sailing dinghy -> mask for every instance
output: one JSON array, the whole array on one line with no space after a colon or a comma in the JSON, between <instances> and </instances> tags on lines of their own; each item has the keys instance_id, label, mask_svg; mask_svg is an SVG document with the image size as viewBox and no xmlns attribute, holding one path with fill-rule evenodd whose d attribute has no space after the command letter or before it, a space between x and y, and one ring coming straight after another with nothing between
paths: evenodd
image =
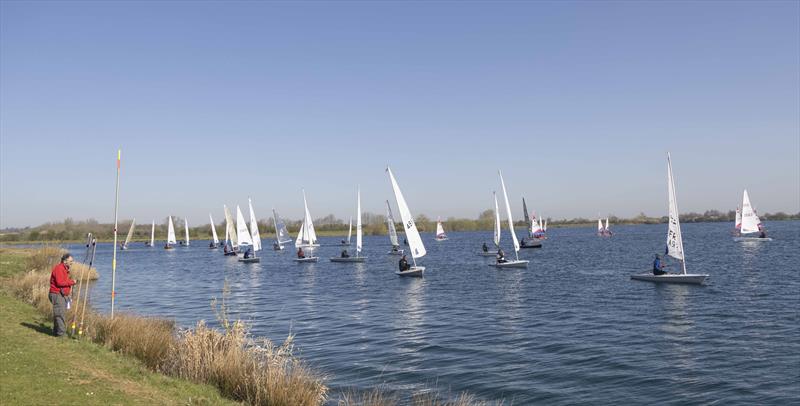
<instances>
[{"instance_id":1,"label":"sailing dinghy","mask_svg":"<svg viewBox=\"0 0 800 406\"><path fill-rule=\"evenodd\" d=\"M636 280L663 283L701 284L710 275L704 274L688 274L686 270L685 258L682 240L678 209L671 164L671 159L668 152L668 190L669 212L669 222L667 238L667 254L681 262L682 273L656 275L651 272L647 273L631 275L631 279Z\"/></svg>"},{"instance_id":2,"label":"sailing dinghy","mask_svg":"<svg viewBox=\"0 0 800 406\"><path fill-rule=\"evenodd\" d=\"M396 272L397 275L401 276L422 277L425 270L424 266L417 266L416 259L426 255L426 250L418 231L413 218L395 178L390 168L387 167L386 172L388 173L402 221L412 258L413 264L414 265L405 270Z\"/></svg>"},{"instance_id":3,"label":"sailing dinghy","mask_svg":"<svg viewBox=\"0 0 800 406\"><path fill-rule=\"evenodd\" d=\"M148 244L147 242L145 246L152 247L154 246L154 238L155 226L155 222L153 219L151 229L151 238Z\"/></svg>"},{"instance_id":4,"label":"sailing dinghy","mask_svg":"<svg viewBox=\"0 0 800 406\"><path fill-rule=\"evenodd\" d=\"M357 190L357 211L356 234L356 256L347 256L333 257L329 258L331 262L348 263L361 263L365 262L366 257L361 256L362 248L362 230L361 211L360 190L360 186ZM346 249L343 254L347 253Z\"/></svg>"},{"instance_id":5,"label":"sailing dinghy","mask_svg":"<svg viewBox=\"0 0 800 406\"><path fill-rule=\"evenodd\" d=\"M258 263L260 260L256 253L261 250L261 242L260 235L258 230L257 221L250 198L248 198L249 213L250 219L250 225L249 242L252 246L252 257L247 257L247 249L244 256L238 259L239 262L248 263ZM237 205L237 223L241 214ZM248 232L246 226L244 228L244 232ZM237 225L237 230L239 226Z\"/></svg>"},{"instance_id":6,"label":"sailing dinghy","mask_svg":"<svg viewBox=\"0 0 800 406\"><path fill-rule=\"evenodd\" d=\"M273 207L273 219L276 231L276 239L273 245L273 250L278 251L283 250L285 243L291 242L288 231L284 222Z\"/></svg>"},{"instance_id":7,"label":"sailing dinghy","mask_svg":"<svg viewBox=\"0 0 800 406\"><path fill-rule=\"evenodd\" d=\"M535 231L538 227L535 215L531 218L528 211L524 197L523 198L523 207L524 217L527 227L528 236L522 239L520 244L520 248L542 248L542 241L536 236Z\"/></svg>"},{"instance_id":8,"label":"sailing dinghy","mask_svg":"<svg viewBox=\"0 0 800 406\"><path fill-rule=\"evenodd\" d=\"M392 248L388 253L390 255L403 255L404 250L398 248L400 247L395 226L395 221L393 217L390 205L388 200L386 200L387 208L387 228L390 241Z\"/></svg>"},{"instance_id":9,"label":"sailing dinghy","mask_svg":"<svg viewBox=\"0 0 800 406\"><path fill-rule=\"evenodd\" d=\"M510 205L506 189L501 171L497 171L500 177L505 203L509 230L511 234L516 260L507 260L503 262L498 261L488 265L499 268L526 268L529 262L528 260L520 260L518 254L520 247L514 228Z\"/></svg>"},{"instance_id":10,"label":"sailing dinghy","mask_svg":"<svg viewBox=\"0 0 800 406\"><path fill-rule=\"evenodd\" d=\"M229 210L226 205L223 205L224 212L226 223L226 229L225 242L223 252L224 256L236 256L238 249L238 240L236 234L236 228L233 221L232 216Z\"/></svg>"},{"instance_id":11,"label":"sailing dinghy","mask_svg":"<svg viewBox=\"0 0 800 406\"><path fill-rule=\"evenodd\" d=\"M295 247L298 248L298 254L294 261L298 263L302 263L317 262L319 258L314 256L313 255L313 247L319 247L316 236L311 216L308 208L306 196L303 189L304 209L304 218L295 243ZM302 248L309 248L307 257L303 251L302 257L300 256Z\"/></svg>"},{"instance_id":12,"label":"sailing dinghy","mask_svg":"<svg viewBox=\"0 0 800 406\"><path fill-rule=\"evenodd\" d=\"M772 238L766 237L766 232L756 212L755 208L752 207L747 190L744 189L741 214L738 230L739 234L734 237L734 241L772 241ZM759 236L748 236L748 234L754 234L760 232Z\"/></svg>"},{"instance_id":13,"label":"sailing dinghy","mask_svg":"<svg viewBox=\"0 0 800 406\"><path fill-rule=\"evenodd\" d=\"M132 221L132 222L125 240L123 244L121 245L120 249L123 250L127 250L131 241L133 235L135 224L135 217Z\"/></svg>"},{"instance_id":14,"label":"sailing dinghy","mask_svg":"<svg viewBox=\"0 0 800 406\"><path fill-rule=\"evenodd\" d=\"M343 246L348 246L351 244L352 230L352 218L351 216L349 220L348 235L346 240L341 240L340 244Z\"/></svg>"},{"instance_id":15,"label":"sailing dinghy","mask_svg":"<svg viewBox=\"0 0 800 406\"><path fill-rule=\"evenodd\" d=\"M167 241L164 248L169 250L170 249L174 249L173 245L177 243L176 240L175 231L171 216L169 216L168 219L168 234Z\"/></svg>"},{"instance_id":16,"label":"sailing dinghy","mask_svg":"<svg viewBox=\"0 0 800 406\"><path fill-rule=\"evenodd\" d=\"M443 228L442 222L441 222L440 218L437 218L437 225L435 239L437 241L444 241L448 239L448 238Z\"/></svg>"},{"instance_id":17,"label":"sailing dinghy","mask_svg":"<svg viewBox=\"0 0 800 406\"><path fill-rule=\"evenodd\" d=\"M493 192L494 204L494 220L495 218L494 227L493 242L496 249L492 250L482 251L478 253L479 256L492 257L496 256L499 248L501 229L500 221L498 204L496 194L497 193Z\"/></svg>"},{"instance_id":18,"label":"sailing dinghy","mask_svg":"<svg viewBox=\"0 0 800 406\"><path fill-rule=\"evenodd\" d=\"M217 249L219 245L219 241L213 220L213 219L210 213L209 214L210 223L212 234L212 241L209 245L210 250L211 249Z\"/></svg>"},{"instance_id":19,"label":"sailing dinghy","mask_svg":"<svg viewBox=\"0 0 800 406\"><path fill-rule=\"evenodd\" d=\"M185 239L181 241L180 245L187 247L190 245L189 232L188 223L188 219L184 217Z\"/></svg>"}]
</instances>

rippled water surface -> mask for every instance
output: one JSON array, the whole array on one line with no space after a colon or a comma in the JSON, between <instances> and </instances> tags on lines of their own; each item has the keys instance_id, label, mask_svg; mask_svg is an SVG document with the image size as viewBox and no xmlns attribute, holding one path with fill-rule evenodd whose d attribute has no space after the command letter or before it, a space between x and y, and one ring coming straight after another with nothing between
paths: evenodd
<instances>
[{"instance_id":1,"label":"rippled water surface","mask_svg":"<svg viewBox=\"0 0 800 406\"><path fill-rule=\"evenodd\" d=\"M300 356L327 374L334 393L350 388L363 389L382 385L407 395L435 387L447 393L467 391L484 400L504 399L506 404L691 403L718 403L797 404L800 400L800 222L775 222L768 224L774 242L736 244L729 235L730 223L683 225L688 271L712 275L705 286L659 285L629 280L629 275L649 269L653 254L664 250L666 225L617 226L613 238L597 238L591 229L552 229L543 249L521 250L520 257L532 260L527 270L497 270L486 265L489 260L476 255L482 242L491 240L490 232L451 233L449 241L435 242L430 234L422 235L429 254L418 262L428 268L423 279L395 277L397 257L389 256L387 236L365 237L366 264L334 264L326 259L339 253L338 238L321 238L320 263L299 265L292 262L293 252L263 251L261 264L242 264L206 247L206 240L170 251L138 245L119 254L117 277L117 309L174 318L183 326L192 326L198 319L214 320L209 299L220 297L225 279L231 287L229 305L233 315L251 321L254 333L280 342L292 331ZM91 293L96 307L109 310L111 244L99 247L96 262L102 277ZM75 257L82 258L82 249L74 247Z\"/></svg>"}]
</instances>

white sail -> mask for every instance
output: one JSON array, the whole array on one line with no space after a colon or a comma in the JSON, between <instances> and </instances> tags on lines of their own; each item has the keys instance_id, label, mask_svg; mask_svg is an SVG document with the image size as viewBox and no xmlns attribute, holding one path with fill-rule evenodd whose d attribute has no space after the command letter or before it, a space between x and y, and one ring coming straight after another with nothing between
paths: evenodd
<instances>
[{"instance_id":1,"label":"white sail","mask_svg":"<svg viewBox=\"0 0 800 406\"><path fill-rule=\"evenodd\" d=\"M188 219L186 218L184 218L185 232L185 245L187 245L187 247L190 243L189 236Z\"/></svg>"},{"instance_id":2,"label":"white sail","mask_svg":"<svg viewBox=\"0 0 800 406\"><path fill-rule=\"evenodd\" d=\"M599 233L603 231L602 219L598 219L597 228L597 230Z\"/></svg>"},{"instance_id":3,"label":"white sail","mask_svg":"<svg viewBox=\"0 0 800 406\"><path fill-rule=\"evenodd\" d=\"M151 247L154 246L154 238L155 226L155 222L153 219L152 223L151 232L151 236L150 245Z\"/></svg>"},{"instance_id":4,"label":"white sail","mask_svg":"<svg viewBox=\"0 0 800 406\"><path fill-rule=\"evenodd\" d=\"M176 238L174 226L172 221L171 216L169 216L168 223L168 233L167 244L175 244L177 243Z\"/></svg>"},{"instance_id":5,"label":"white sail","mask_svg":"<svg viewBox=\"0 0 800 406\"><path fill-rule=\"evenodd\" d=\"M410 211L390 168L387 167L386 171L389 175L404 228L411 253L413 259L422 257L426 254L426 250L420 236Z\"/></svg>"},{"instance_id":6,"label":"white sail","mask_svg":"<svg viewBox=\"0 0 800 406\"><path fill-rule=\"evenodd\" d=\"M440 219L438 218L437 217L437 222L436 237L439 238L445 238L446 236L445 232L444 231L443 226Z\"/></svg>"},{"instance_id":7,"label":"white sail","mask_svg":"<svg viewBox=\"0 0 800 406\"><path fill-rule=\"evenodd\" d=\"M251 235L253 246L254 251L258 251L261 250L261 241L259 232L257 224L257 219L254 213L252 203L250 198L248 198L249 211L250 221L250 227Z\"/></svg>"},{"instance_id":8,"label":"white sail","mask_svg":"<svg viewBox=\"0 0 800 406\"><path fill-rule=\"evenodd\" d=\"M760 220L751 204L747 190L745 188L743 195L741 218L741 234L746 234L758 232L760 231Z\"/></svg>"},{"instance_id":9,"label":"white sail","mask_svg":"<svg viewBox=\"0 0 800 406\"><path fill-rule=\"evenodd\" d=\"M547 228L547 219L544 220L543 231L546 232Z\"/></svg>"},{"instance_id":10,"label":"white sail","mask_svg":"<svg viewBox=\"0 0 800 406\"><path fill-rule=\"evenodd\" d=\"M214 245L218 245L220 243L219 242L213 219L211 214L209 214L210 224L211 224L212 236Z\"/></svg>"},{"instance_id":11,"label":"white sail","mask_svg":"<svg viewBox=\"0 0 800 406\"><path fill-rule=\"evenodd\" d=\"M501 229L499 210L496 193L493 191L494 205L494 211L495 219L493 242L498 249L500 245Z\"/></svg>"},{"instance_id":12,"label":"white sail","mask_svg":"<svg viewBox=\"0 0 800 406\"><path fill-rule=\"evenodd\" d=\"M542 232L541 221L541 217L537 217L535 212L534 211L531 218L530 235L532 237L536 236L537 238Z\"/></svg>"},{"instance_id":13,"label":"white sail","mask_svg":"<svg viewBox=\"0 0 800 406\"><path fill-rule=\"evenodd\" d=\"M609 218L607 217L605 221L605 231L609 231L610 230L609 227Z\"/></svg>"},{"instance_id":14,"label":"white sail","mask_svg":"<svg viewBox=\"0 0 800 406\"><path fill-rule=\"evenodd\" d=\"M515 233L511 212L510 205L501 171L498 171L504 196L508 222L509 230L511 234L514 248L518 261L518 252L520 248L519 243L517 237Z\"/></svg>"},{"instance_id":15,"label":"white sail","mask_svg":"<svg viewBox=\"0 0 800 406\"><path fill-rule=\"evenodd\" d=\"M352 230L352 217L350 217L349 222L348 235L347 240L347 242L348 246L351 242Z\"/></svg>"},{"instance_id":16,"label":"white sail","mask_svg":"<svg viewBox=\"0 0 800 406\"><path fill-rule=\"evenodd\" d=\"M299 233L296 241L296 245L316 245L317 239L314 228L310 212L308 208L306 196L303 189L304 209L304 219Z\"/></svg>"},{"instance_id":17,"label":"white sail","mask_svg":"<svg viewBox=\"0 0 800 406\"><path fill-rule=\"evenodd\" d=\"M133 219L124 243L124 246L127 247L129 243L130 243L134 232L135 224L135 218Z\"/></svg>"},{"instance_id":18,"label":"white sail","mask_svg":"<svg viewBox=\"0 0 800 406\"><path fill-rule=\"evenodd\" d=\"M395 226L394 219L392 214L390 205L388 200L386 201L387 207L387 227L391 244L395 247L398 247L399 245L398 239Z\"/></svg>"},{"instance_id":19,"label":"white sail","mask_svg":"<svg viewBox=\"0 0 800 406\"><path fill-rule=\"evenodd\" d=\"M237 204L236 213L236 233L238 240L239 244L243 246L246 245L252 245L253 243L251 236L247 228L247 225L245 221L239 206Z\"/></svg>"},{"instance_id":20,"label":"white sail","mask_svg":"<svg viewBox=\"0 0 800 406\"><path fill-rule=\"evenodd\" d=\"M735 215L735 228L736 230L740 230L742 221L741 210L739 207L737 207Z\"/></svg>"},{"instance_id":21,"label":"white sail","mask_svg":"<svg viewBox=\"0 0 800 406\"><path fill-rule=\"evenodd\" d=\"M684 261L684 254L678 209L671 164L671 159L668 152L668 178L669 222L667 241L667 251L668 255L679 260ZM685 263L683 269L683 273L686 274Z\"/></svg>"},{"instance_id":22,"label":"white sail","mask_svg":"<svg viewBox=\"0 0 800 406\"><path fill-rule=\"evenodd\" d=\"M358 257L362 250L362 231L361 210L360 191L360 187L358 187L357 192L357 211L356 234L356 251Z\"/></svg>"},{"instance_id":23,"label":"white sail","mask_svg":"<svg viewBox=\"0 0 800 406\"><path fill-rule=\"evenodd\" d=\"M230 238L231 245L234 249L238 247L238 241L235 224L233 220L232 215L230 211L225 204L223 205L226 222L226 243Z\"/></svg>"},{"instance_id":24,"label":"white sail","mask_svg":"<svg viewBox=\"0 0 800 406\"><path fill-rule=\"evenodd\" d=\"M273 213L274 221L276 232L276 240L278 243L280 245L291 241L288 231L284 222L277 213L275 209L273 209Z\"/></svg>"}]
</instances>

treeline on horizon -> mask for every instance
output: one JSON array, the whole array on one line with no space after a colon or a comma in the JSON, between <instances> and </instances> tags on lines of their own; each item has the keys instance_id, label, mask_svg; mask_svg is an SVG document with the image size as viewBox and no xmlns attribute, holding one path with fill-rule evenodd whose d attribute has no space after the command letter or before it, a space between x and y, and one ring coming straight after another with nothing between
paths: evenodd
<instances>
[{"instance_id":1,"label":"treeline on horizon","mask_svg":"<svg viewBox=\"0 0 800 406\"><path fill-rule=\"evenodd\" d=\"M54 241L83 240L88 232L101 240L113 240L113 224L102 224L93 219L78 221L68 218L58 223L46 223L38 226L19 229L8 228L0 231L0 242L35 241ZM494 210L485 210L475 219L449 217L443 221L446 231L467 231L492 230L494 226ZM319 235L339 235L346 234L348 230L348 222L331 214L314 220L315 229ZM717 210L709 210L702 213L687 213L680 216L681 222L687 223L702 222L733 222L735 218L735 211L722 212ZM362 227L365 235L387 235L387 224L385 215L362 213ZM652 217L640 212L638 216L631 218L622 218L612 215L607 217L612 225L627 224L658 224L667 222L668 216ZM555 219L547 217L548 227L570 227L593 226L598 219L577 218L569 219ZM136 222L133 239L139 241L146 241L150 239L151 222ZM211 239L209 223L196 226L189 226L190 239ZM778 212L759 215L763 221L800 220L800 212L793 214ZM261 238L274 238L275 233L273 218L257 221ZM435 232L436 221L422 214L414 218L420 231L425 232ZM156 240L164 240L166 236L168 218L166 216L155 224ZM184 235L183 218L172 216L178 241L182 240ZM124 241L130 227L131 219L119 222L118 240ZM291 221L284 220L290 233L296 234L299 230L302 220ZM224 221L216 224L216 230L221 241L225 238ZM519 220L514 223L518 227L525 227L525 221ZM395 223L399 233L403 232L402 223Z\"/></svg>"}]
</instances>

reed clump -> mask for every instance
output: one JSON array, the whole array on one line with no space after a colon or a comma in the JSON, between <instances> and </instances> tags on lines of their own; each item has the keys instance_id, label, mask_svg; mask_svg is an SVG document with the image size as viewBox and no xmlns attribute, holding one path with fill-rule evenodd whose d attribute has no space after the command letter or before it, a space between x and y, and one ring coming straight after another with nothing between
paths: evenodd
<instances>
[{"instance_id":1,"label":"reed clump","mask_svg":"<svg viewBox=\"0 0 800 406\"><path fill-rule=\"evenodd\" d=\"M347 391L343 394L337 402L339 406L395 406L403 404L409 404L415 406L487 406L491 405L502 406L505 402L489 402L476 399L474 395L464 392L454 397L451 395L444 396L436 390L421 392L413 395L410 400L402 400L400 396L382 387L364 392Z\"/></svg>"},{"instance_id":2,"label":"reed clump","mask_svg":"<svg viewBox=\"0 0 800 406\"><path fill-rule=\"evenodd\" d=\"M144 317L123 313L117 313L113 319L90 310L88 317L86 329L90 338L95 342L115 351L132 356L140 360L149 368L156 371L160 370L165 361L169 356L170 349L176 346L175 325L174 321L158 318Z\"/></svg>"}]
</instances>

